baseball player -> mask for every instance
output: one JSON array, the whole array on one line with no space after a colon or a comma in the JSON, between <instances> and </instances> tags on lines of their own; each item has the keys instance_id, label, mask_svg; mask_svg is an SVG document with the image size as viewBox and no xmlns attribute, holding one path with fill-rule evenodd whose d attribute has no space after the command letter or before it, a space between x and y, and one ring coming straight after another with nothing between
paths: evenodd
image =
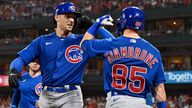
<instances>
[{"instance_id":1,"label":"baseball player","mask_svg":"<svg viewBox=\"0 0 192 108\"><path fill-rule=\"evenodd\" d=\"M11 108L34 108L39 107L38 104L40 94L42 90L42 78L41 73L39 69L40 69L40 64L39 66L38 62L32 62L28 65L29 69L29 72L26 72L22 74L21 80L19 80L19 85L18 89L14 89L14 92L12 98L11 104Z\"/></svg>"},{"instance_id":2,"label":"baseball player","mask_svg":"<svg viewBox=\"0 0 192 108\"><path fill-rule=\"evenodd\" d=\"M21 70L24 64L30 63L33 59L38 58L40 61L42 76L42 81L43 89L40 98L40 108L83 108L83 101L81 89L79 85L80 85L82 81L83 73L87 61L89 56L85 53L84 53L79 45L84 35L78 35L71 32L75 23L76 18L80 17L82 15L77 12L73 3L69 2L65 2L60 4L55 8L54 13L54 19L56 23L56 27L55 32L49 34L43 35L32 41L28 46L18 53L18 57L14 60L12 62L10 66L9 79L9 84L13 87L18 87L18 79L17 75ZM108 38L111 34L103 28L99 28L98 32L102 37L102 34L109 34L103 38Z\"/></svg>"},{"instance_id":3,"label":"baseball player","mask_svg":"<svg viewBox=\"0 0 192 108\"><path fill-rule=\"evenodd\" d=\"M94 39L95 32L99 26L104 25L112 25L112 19L110 15L106 15L97 19L97 22L92 25L85 34L83 39L81 43L81 46L84 52L90 54L90 56L94 56L98 54L102 55L104 58L104 89L107 94L107 99L106 108L149 108L152 106L148 106L145 99L147 94L151 92L152 86L154 83L155 87L155 97L157 101L157 108L166 108L166 95L164 87L165 78L164 77L164 72L160 53L155 47L145 40L139 36L138 31L144 29L144 14L139 8L135 7L128 7L122 10L118 23L117 21L116 30L119 35L120 31L122 34L121 36L115 39L106 39L98 40Z\"/></svg>"}]
</instances>

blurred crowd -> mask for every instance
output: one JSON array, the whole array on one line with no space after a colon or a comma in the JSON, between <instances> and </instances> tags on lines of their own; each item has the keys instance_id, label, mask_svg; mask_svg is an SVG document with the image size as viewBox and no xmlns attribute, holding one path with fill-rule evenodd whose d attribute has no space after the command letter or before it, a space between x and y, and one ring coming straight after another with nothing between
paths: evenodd
<instances>
[{"instance_id":1,"label":"blurred crowd","mask_svg":"<svg viewBox=\"0 0 192 108\"><path fill-rule=\"evenodd\" d=\"M2 93L0 93L0 108L10 108L11 96L10 94Z\"/></svg>"},{"instance_id":2,"label":"blurred crowd","mask_svg":"<svg viewBox=\"0 0 192 108\"><path fill-rule=\"evenodd\" d=\"M166 108L192 108L192 95L187 94L183 95L185 94L179 94L181 95L169 96L167 97L168 107Z\"/></svg>"},{"instance_id":3,"label":"blurred crowd","mask_svg":"<svg viewBox=\"0 0 192 108\"><path fill-rule=\"evenodd\" d=\"M146 37L165 37L169 36L170 37L172 36L177 37L187 35L192 35L192 26L185 26L183 25L173 28L175 26L172 26L172 28L168 26L164 25L165 26L159 25L155 25L157 26L150 26L146 27L146 31L142 34ZM156 28L153 28L154 27Z\"/></svg>"},{"instance_id":4,"label":"blurred crowd","mask_svg":"<svg viewBox=\"0 0 192 108\"><path fill-rule=\"evenodd\" d=\"M93 95L92 97L88 97L84 99L84 107L82 108L105 108L106 101L106 97L102 96L96 96L94 97Z\"/></svg>"},{"instance_id":5,"label":"blurred crowd","mask_svg":"<svg viewBox=\"0 0 192 108\"><path fill-rule=\"evenodd\" d=\"M169 29L155 29L157 28L151 29L147 28L147 30L141 33L141 35L143 38L150 37L175 37L192 36L192 26L190 27L185 27L185 29L179 29L181 28L175 29L176 28L172 29L171 28ZM30 43L35 37L36 39L35 35L34 37L28 35L28 34L17 36L18 35L13 35L7 36L6 33L4 34L2 34L0 38L0 45L19 45L23 44L24 45ZM111 32L114 34L114 31ZM155 26L150 26L153 27ZM168 27L163 27L166 28Z\"/></svg>"},{"instance_id":6,"label":"blurred crowd","mask_svg":"<svg viewBox=\"0 0 192 108\"><path fill-rule=\"evenodd\" d=\"M64 1L71 1L76 4L76 5L78 9L81 13L91 14L93 15L102 12L107 12L107 13L120 11L123 8L127 6L131 6L132 5L137 6L143 9L150 9L157 8L159 9L166 8L185 7L192 6L192 0L8 0L1 0L0 3L0 21L20 20L31 19L39 17L48 16L52 16L54 8L56 5ZM146 24L146 30L142 34L143 37L156 37L171 36L175 36L192 35L192 26L180 25L176 27L175 26L171 28L172 27L167 26L163 23L159 22L160 23L156 24L155 25L153 21L151 25L147 23ZM14 36L13 34L12 36L11 30L9 33L0 32L1 37L0 38L0 45L15 45L28 44L34 38L28 34L27 34L24 29L23 32L18 33L16 33L20 31L13 31ZM109 30L112 31L114 34L114 30ZM34 35L38 35L37 33Z\"/></svg>"},{"instance_id":7,"label":"blurred crowd","mask_svg":"<svg viewBox=\"0 0 192 108\"><path fill-rule=\"evenodd\" d=\"M191 0L1 0L0 3L0 11L1 9L0 16L0 20L12 20L29 19L44 16L51 16L53 12L55 6L60 3L65 1L71 1L76 4L78 9L80 12L90 14L88 13L95 14L96 14L102 11L103 12L108 12L108 13L121 10L125 7L130 6L132 5L137 6L143 9L160 8L167 8L171 7L172 8L177 7L181 7L185 6L186 7L191 6Z\"/></svg>"},{"instance_id":8,"label":"blurred crowd","mask_svg":"<svg viewBox=\"0 0 192 108\"><path fill-rule=\"evenodd\" d=\"M167 108L192 108L192 95L188 94L186 94L174 95L170 96L167 94L168 95L167 98ZM84 107L82 108L105 108L106 101L106 97L102 96L93 96L89 97L83 96L85 97L84 100ZM10 108L11 96L11 95L0 94L0 108ZM154 108L156 108L155 105L154 103Z\"/></svg>"}]
</instances>

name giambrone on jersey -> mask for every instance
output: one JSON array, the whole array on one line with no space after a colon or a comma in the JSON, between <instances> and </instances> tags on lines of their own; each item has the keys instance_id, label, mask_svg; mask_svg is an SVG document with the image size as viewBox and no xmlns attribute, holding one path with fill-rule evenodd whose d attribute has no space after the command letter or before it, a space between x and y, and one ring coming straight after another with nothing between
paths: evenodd
<instances>
[{"instance_id":1,"label":"name giambrone on jersey","mask_svg":"<svg viewBox=\"0 0 192 108\"><path fill-rule=\"evenodd\" d=\"M147 50L139 48L140 47L130 47L124 46L126 47L120 47L120 51L118 48L114 48L114 49L110 51L105 53L104 55L108 60L108 61L110 64L117 60L124 58L131 58L138 59L146 63L150 68L151 70L153 67L153 65L159 62L157 58L155 58L153 54L149 53L148 52Z\"/></svg>"}]
</instances>

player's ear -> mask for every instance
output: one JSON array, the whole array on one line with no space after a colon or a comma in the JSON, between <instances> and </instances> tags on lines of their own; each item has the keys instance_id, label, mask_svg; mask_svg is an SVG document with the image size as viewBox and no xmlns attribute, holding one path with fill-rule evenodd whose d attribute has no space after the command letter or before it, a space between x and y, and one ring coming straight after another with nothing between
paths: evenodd
<instances>
[{"instance_id":1,"label":"player's ear","mask_svg":"<svg viewBox=\"0 0 192 108\"><path fill-rule=\"evenodd\" d=\"M59 16L57 15L55 15L54 18L57 23Z\"/></svg>"}]
</instances>

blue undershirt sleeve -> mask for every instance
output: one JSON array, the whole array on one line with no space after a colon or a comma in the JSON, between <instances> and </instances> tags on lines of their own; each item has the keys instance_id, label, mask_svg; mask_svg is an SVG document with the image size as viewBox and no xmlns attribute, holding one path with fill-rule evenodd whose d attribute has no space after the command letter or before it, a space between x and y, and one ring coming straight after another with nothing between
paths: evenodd
<instances>
[{"instance_id":1,"label":"blue undershirt sleeve","mask_svg":"<svg viewBox=\"0 0 192 108\"><path fill-rule=\"evenodd\" d=\"M112 34L107 30L103 27L99 27L98 31L97 32L101 37L102 39L106 38L110 38L114 39L116 37L112 36L114 35Z\"/></svg>"},{"instance_id":2,"label":"blue undershirt sleeve","mask_svg":"<svg viewBox=\"0 0 192 108\"><path fill-rule=\"evenodd\" d=\"M18 57L12 61L10 65L10 70L14 68L18 71L16 72L21 72L22 69L25 63L24 62L21 57Z\"/></svg>"}]
</instances>

